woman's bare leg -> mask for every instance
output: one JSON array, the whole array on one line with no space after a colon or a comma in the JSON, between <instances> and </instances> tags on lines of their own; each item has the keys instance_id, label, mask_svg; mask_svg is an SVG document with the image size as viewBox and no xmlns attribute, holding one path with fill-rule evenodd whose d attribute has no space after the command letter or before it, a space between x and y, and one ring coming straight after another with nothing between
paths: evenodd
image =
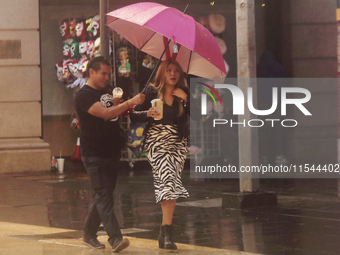
<instances>
[{"instance_id":1,"label":"woman's bare leg","mask_svg":"<svg viewBox=\"0 0 340 255\"><path fill-rule=\"evenodd\" d=\"M171 199L173 200L163 200L161 203L162 210L163 214L162 225L170 225L172 224L172 220L176 204L176 199Z\"/></svg>"}]
</instances>

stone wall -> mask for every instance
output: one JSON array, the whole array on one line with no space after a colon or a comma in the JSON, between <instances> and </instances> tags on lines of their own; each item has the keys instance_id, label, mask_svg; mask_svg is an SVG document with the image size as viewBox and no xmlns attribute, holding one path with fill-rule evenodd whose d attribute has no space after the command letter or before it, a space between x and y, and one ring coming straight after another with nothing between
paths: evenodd
<instances>
[{"instance_id":1,"label":"stone wall","mask_svg":"<svg viewBox=\"0 0 340 255\"><path fill-rule=\"evenodd\" d=\"M41 171L50 169L50 154L49 145L40 138L42 134L41 113L41 93L40 70L40 43L39 20L39 0L14 0L12 1L4 1L0 10L0 55L0 78L1 76L0 88L0 173L24 171Z\"/></svg>"}]
</instances>

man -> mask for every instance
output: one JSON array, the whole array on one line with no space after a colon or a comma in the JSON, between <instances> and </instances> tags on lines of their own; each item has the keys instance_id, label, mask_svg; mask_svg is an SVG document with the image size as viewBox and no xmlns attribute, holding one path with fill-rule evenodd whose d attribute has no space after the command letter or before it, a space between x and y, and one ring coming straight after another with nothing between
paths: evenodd
<instances>
[{"instance_id":1,"label":"man","mask_svg":"<svg viewBox=\"0 0 340 255\"><path fill-rule=\"evenodd\" d=\"M97 231L102 222L109 237L108 241L112 246L113 252L118 252L129 246L129 240L122 237L118 222L114 213L113 193L117 180L118 172L117 165L120 158L120 151L124 144L119 124L115 118L134 105L140 104L145 100L145 95L139 94L133 98L119 104L119 102L112 102L112 98L105 88L105 84L109 78L110 70L110 63L102 57L97 57L90 61L87 68L88 76L88 80L81 90L78 91L75 97L75 107L79 116L80 128L81 154L83 162L88 174L92 188L94 192L93 197L84 226L84 235L83 239L84 243L93 248L102 249L106 247L97 240Z\"/></svg>"}]
</instances>

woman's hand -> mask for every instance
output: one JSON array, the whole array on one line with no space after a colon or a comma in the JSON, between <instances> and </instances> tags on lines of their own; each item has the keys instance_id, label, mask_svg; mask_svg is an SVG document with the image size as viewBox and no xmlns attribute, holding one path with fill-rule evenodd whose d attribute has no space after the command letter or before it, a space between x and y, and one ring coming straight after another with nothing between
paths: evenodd
<instances>
[{"instance_id":1,"label":"woman's hand","mask_svg":"<svg viewBox=\"0 0 340 255\"><path fill-rule=\"evenodd\" d=\"M177 88L173 90L172 95L177 97L185 101L186 103L187 101L187 94L182 90L183 89Z\"/></svg>"},{"instance_id":2,"label":"woman's hand","mask_svg":"<svg viewBox=\"0 0 340 255\"><path fill-rule=\"evenodd\" d=\"M156 109L157 108L150 108L147 112L147 117L152 117L153 118L157 116L157 114L159 114Z\"/></svg>"}]
</instances>

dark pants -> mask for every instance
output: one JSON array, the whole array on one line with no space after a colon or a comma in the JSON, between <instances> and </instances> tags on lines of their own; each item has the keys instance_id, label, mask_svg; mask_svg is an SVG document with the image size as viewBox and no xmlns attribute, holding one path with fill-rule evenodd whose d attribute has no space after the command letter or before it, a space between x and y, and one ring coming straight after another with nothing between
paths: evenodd
<instances>
[{"instance_id":1,"label":"dark pants","mask_svg":"<svg viewBox=\"0 0 340 255\"><path fill-rule=\"evenodd\" d=\"M82 160L87 171L93 191L93 197L84 226L84 238L88 239L97 237L97 230L102 222L109 237L108 241L112 245L116 238L121 238L122 236L114 210L113 192L116 185L118 174L117 163L118 165L119 158L115 159L96 157L82 157Z\"/></svg>"}]
</instances>

